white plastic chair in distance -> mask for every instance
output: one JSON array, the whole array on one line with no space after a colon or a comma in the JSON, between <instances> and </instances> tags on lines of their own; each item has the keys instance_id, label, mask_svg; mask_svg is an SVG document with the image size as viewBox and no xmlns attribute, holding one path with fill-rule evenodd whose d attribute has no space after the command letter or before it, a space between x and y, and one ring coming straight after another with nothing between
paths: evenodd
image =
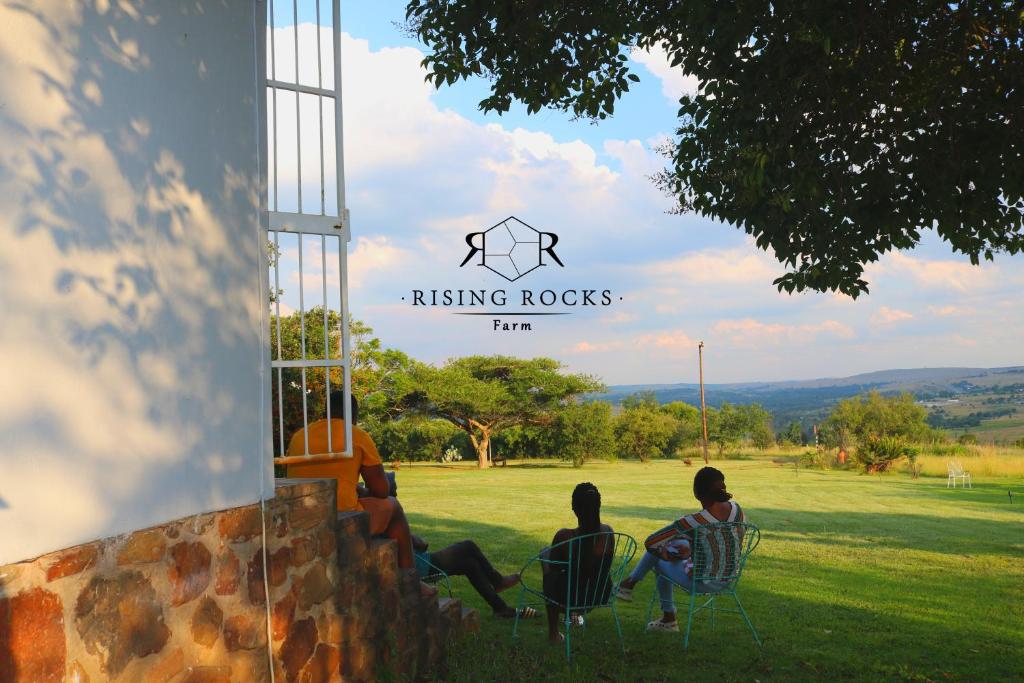
<instances>
[{"instance_id":1,"label":"white plastic chair in distance","mask_svg":"<svg viewBox=\"0 0 1024 683\"><path fill-rule=\"evenodd\" d=\"M964 471L962 464L957 461L949 461L947 464L948 473L947 484L947 488L951 487L956 488L957 480L960 480L962 486L972 488L971 477L970 473Z\"/></svg>"}]
</instances>

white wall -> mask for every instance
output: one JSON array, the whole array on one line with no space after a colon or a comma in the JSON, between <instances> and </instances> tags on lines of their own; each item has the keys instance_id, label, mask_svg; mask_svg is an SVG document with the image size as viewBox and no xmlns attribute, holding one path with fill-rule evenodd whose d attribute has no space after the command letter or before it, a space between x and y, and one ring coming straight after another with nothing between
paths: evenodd
<instances>
[{"instance_id":1,"label":"white wall","mask_svg":"<svg viewBox=\"0 0 1024 683\"><path fill-rule=\"evenodd\" d=\"M260 332L265 299L260 296L261 243L257 162L257 96L254 32L263 20L263 4L242 0L30 0L0 4L0 287L0 564L197 513L255 502L269 462L261 429L264 360Z\"/></svg>"}]
</instances>

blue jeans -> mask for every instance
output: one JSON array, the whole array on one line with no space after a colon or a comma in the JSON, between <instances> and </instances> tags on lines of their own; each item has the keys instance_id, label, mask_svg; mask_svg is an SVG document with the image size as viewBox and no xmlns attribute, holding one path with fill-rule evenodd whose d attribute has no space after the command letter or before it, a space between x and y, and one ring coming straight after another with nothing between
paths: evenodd
<instances>
[{"instance_id":1,"label":"blue jeans","mask_svg":"<svg viewBox=\"0 0 1024 683\"><path fill-rule=\"evenodd\" d=\"M643 556L629 576L631 581L638 582L646 576L652 569L656 569L657 579L656 586L660 600L662 612L674 614L676 610L673 597L673 582L690 592L694 586L692 576L686 573L684 561L670 561L664 560L647 551ZM726 584L722 582L713 581L701 583L697 588L703 593L709 593L716 592L725 588Z\"/></svg>"}]
</instances>

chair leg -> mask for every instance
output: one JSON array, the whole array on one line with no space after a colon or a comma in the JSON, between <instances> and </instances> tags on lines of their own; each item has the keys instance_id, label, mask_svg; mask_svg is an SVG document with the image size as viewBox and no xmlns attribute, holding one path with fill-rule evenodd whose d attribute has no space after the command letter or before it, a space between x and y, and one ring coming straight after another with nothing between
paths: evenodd
<instances>
[{"instance_id":1,"label":"chair leg","mask_svg":"<svg viewBox=\"0 0 1024 683\"><path fill-rule=\"evenodd\" d=\"M684 637L684 650L688 649L688 644L693 621L695 608L696 595L696 591L690 591L690 598L687 624Z\"/></svg>"},{"instance_id":2,"label":"chair leg","mask_svg":"<svg viewBox=\"0 0 1024 683\"><path fill-rule=\"evenodd\" d=\"M646 624L651 622L652 620L654 605L658 595L656 588L649 602L646 618L644 622L644 627L646 630Z\"/></svg>"},{"instance_id":3,"label":"chair leg","mask_svg":"<svg viewBox=\"0 0 1024 683\"><path fill-rule=\"evenodd\" d=\"M763 644L756 631L756 630L743 607L737 594L734 592L732 595L743 618L751 632L754 639L758 647L763 647Z\"/></svg>"},{"instance_id":4,"label":"chair leg","mask_svg":"<svg viewBox=\"0 0 1024 683\"><path fill-rule=\"evenodd\" d=\"M565 612L566 616L565 621L565 646L567 663L571 663L571 611L567 605Z\"/></svg>"},{"instance_id":5,"label":"chair leg","mask_svg":"<svg viewBox=\"0 0 1024 683\"><path fill-rule=\"evenodd\" d=\"M514 619L513 633L512 636L514 640L518 636L517 632L520 615L525 602L525 588L520 590L518 605Z\"/></svg>"},{"instance_id":6,"label":"chair leg","mask_svg":"<svg viewBox=\"0 0 1024 683\"><path fill-rule=\"evenodd\" d=\"M611 609L618 637L620 641L620 646L624 655L626 654L623 635L619 618L617 614L614 597L610 608Z\"/></svg>"}]
</instances>

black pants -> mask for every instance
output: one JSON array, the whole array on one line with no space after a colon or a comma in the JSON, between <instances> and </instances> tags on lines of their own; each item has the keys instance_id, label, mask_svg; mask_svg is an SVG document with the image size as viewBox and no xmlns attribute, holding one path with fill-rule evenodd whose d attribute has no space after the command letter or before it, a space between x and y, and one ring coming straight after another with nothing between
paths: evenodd
<instances>
[{"instance_id":1,"label":"black pants","mask_svg":"<svg viewBox=\"0 0 1024 683\"><path fill-rule=\"evenodd\" d=\"M495 570L480 549L473 541L465 540L430 554L430 562L448 574L466 576L476 590L485 600L495 612L502 612L510 608L497 594L496 588L500 586L504 577Z\"/></svg>"}]
</instances>

